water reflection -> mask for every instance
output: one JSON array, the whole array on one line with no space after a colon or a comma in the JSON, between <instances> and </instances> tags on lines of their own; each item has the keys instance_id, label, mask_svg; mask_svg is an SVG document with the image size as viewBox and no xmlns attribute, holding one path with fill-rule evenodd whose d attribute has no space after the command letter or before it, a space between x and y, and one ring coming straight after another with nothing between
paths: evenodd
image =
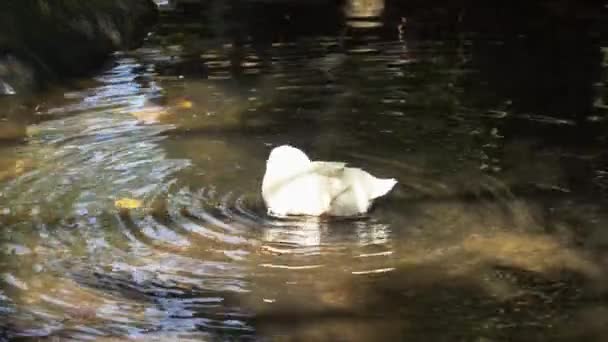
<instances>
[{"instance_id":1,"label":"water reflection","mask_svg":"<svg viewBox=\"0 0 608 342\"><path fill-rule=\"evenodd\" d=\"M142 49L116 54L113 65L93 79L28 100L9 97L0 124L0 211L0 328L7 338L123 339L194 340L206 339L367 340L383 339L444 340L602 340L608 333L599 315L606 311L606 209L607 160L603 75L601 38L568 39L556 50L557 39L543 41L555 27L505 25L504 31L496 30L489 9L417 7L398 1L352 1L337 5L290 3L259 4L210 1L199 9L210 22L166 12L160 26ZM259 192L266 158L272 147L286 143L302 147L315 159L348 161L381 176L395 176L401 184L363 220L276 219L267 216ZM524 18L536 18L532 9L518 8ZM128 200L138 205L116 206L116 200ZM593 32L569 22L574 32Z\"/></svg>"},{"instance_id":2,"label":"water reflection","mask_svg":"<svg viewBox=\"0 0 608 342\"><path fill-rule=\"evenodd\" d=\"M283 222L279 225L272 226L264 230L262 239L270 245L285 246L285 247L292 246L292 248L300 250L304 249L308 253L321 253L321 236L324 226L326 230L328 224L311 219L307 220L288 222ZM292 252L287 249L283 250L276 247L271 249L268 247L266 248L279 253L285 253Z\"/></svg>"},{"instance_id":3,"label":"water reflection","mask_svg":"<svg viewBox=\"0 0 608 342\"><path fill-rule=\"evenodd\" d=\"M385 6L385 0L348 0L345 5L345 15L348 20L347 23L350 27L357 28L371 28L381 26L382 22L379 20L383 13Z\"/></svg>"}]
</instances>

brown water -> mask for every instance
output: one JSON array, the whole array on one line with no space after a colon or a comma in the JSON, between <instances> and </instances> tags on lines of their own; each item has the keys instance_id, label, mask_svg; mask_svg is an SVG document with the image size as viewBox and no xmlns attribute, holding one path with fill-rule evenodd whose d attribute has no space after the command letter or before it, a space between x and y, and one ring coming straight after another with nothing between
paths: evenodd
<instances>
[{"instance_id":1,"label":"brown water","mask_svg":"<svg viewBox=\"0 0 608 342\"><path fill-rule=\"evenodd\" d=\"M1 97L0 196L0 339L57 338L79 340L203 340L360 341L383 340L440 341L599 341L608 340L608 177L606 76L608 61L608 42L593 26L563 25L485 31L487 22L467 13L452 28L438 12L389 7L372 1L363 13L354 0L347 9L270 7L232 7L218 1L202 12L202 18L165 14L160 25L139 50L117 53L108 66L95 77L30 98ZM259 191L269 149L284 142L300 147L314 159L346 161L378 175L397 178L400 185L362 220L277 220L266 215Z\"/></svg>"}]
</instances>

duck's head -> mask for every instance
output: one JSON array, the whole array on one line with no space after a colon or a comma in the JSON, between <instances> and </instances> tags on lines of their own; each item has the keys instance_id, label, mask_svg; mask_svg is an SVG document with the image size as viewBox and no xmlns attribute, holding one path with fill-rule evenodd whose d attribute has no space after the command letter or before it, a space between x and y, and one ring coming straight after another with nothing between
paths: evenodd
<instances>
[{"instance_id":1,"label":"duck's head","mask_svg":"<svg viewBox=\"0 0 608 342\"><path fill-rule=\"evenodd\" d=\"M270 154L266 166L266 171L274 174L278 176L281 175L288 175L300 171L308 166L311 162L305 153L295 147L288 145L283 145L273 149Z\"/></svg>"}]
</instances>

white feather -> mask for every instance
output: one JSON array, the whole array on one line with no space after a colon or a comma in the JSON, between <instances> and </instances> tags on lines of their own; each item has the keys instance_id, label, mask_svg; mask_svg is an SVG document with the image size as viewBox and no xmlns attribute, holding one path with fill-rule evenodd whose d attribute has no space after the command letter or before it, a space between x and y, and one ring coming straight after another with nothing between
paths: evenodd
<instances>
[{"instance_id":1,"label":"white feather","mask_svg":"<svg viewBox=\"0 0 608 342\"><path fill-rule=\"evenodd\" d=\"M345 163L335 162L311 161L300 149L287 145L274 148L271 152L267 162L266 171L262 184L262 196L270 214L276 216L302 215L319 216L323 215L336 216L355 216L367 213L374 199L383 196L389 192L397 182L395 179L380 179L359 168L346 167Z\"/></svg>"}]
</instances>

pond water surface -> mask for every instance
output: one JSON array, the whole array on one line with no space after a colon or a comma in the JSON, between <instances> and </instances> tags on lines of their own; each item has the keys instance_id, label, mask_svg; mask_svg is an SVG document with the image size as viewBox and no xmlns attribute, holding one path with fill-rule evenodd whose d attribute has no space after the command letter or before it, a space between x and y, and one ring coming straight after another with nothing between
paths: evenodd
<instances>
[{"instance_id":1,"label":"pond water surface","mask_svg":"<svg viewBox=\"0 0 608 342\"><path fill-rule=\"evenodd\" d=\"M54 338L80 340L140 340L423 341L608 341L608 90L608 39L590 18L561 20L555 12L538 18L532 8L523 13L525 24L497 11L475 11L390 7L390 3L349 1L344 8L321 5L234 6L213 0L198 16L167 12L139 50L116 53L107 67L94 77L29 98L1 97L0 194L0 339ZM300 147L314 159L346 161L380 176L397 178L400 184L364 218L348 220L277 219L267 216L259 194L266 158L272 147L287 143Z\"/></svg>"}]
</instances>

